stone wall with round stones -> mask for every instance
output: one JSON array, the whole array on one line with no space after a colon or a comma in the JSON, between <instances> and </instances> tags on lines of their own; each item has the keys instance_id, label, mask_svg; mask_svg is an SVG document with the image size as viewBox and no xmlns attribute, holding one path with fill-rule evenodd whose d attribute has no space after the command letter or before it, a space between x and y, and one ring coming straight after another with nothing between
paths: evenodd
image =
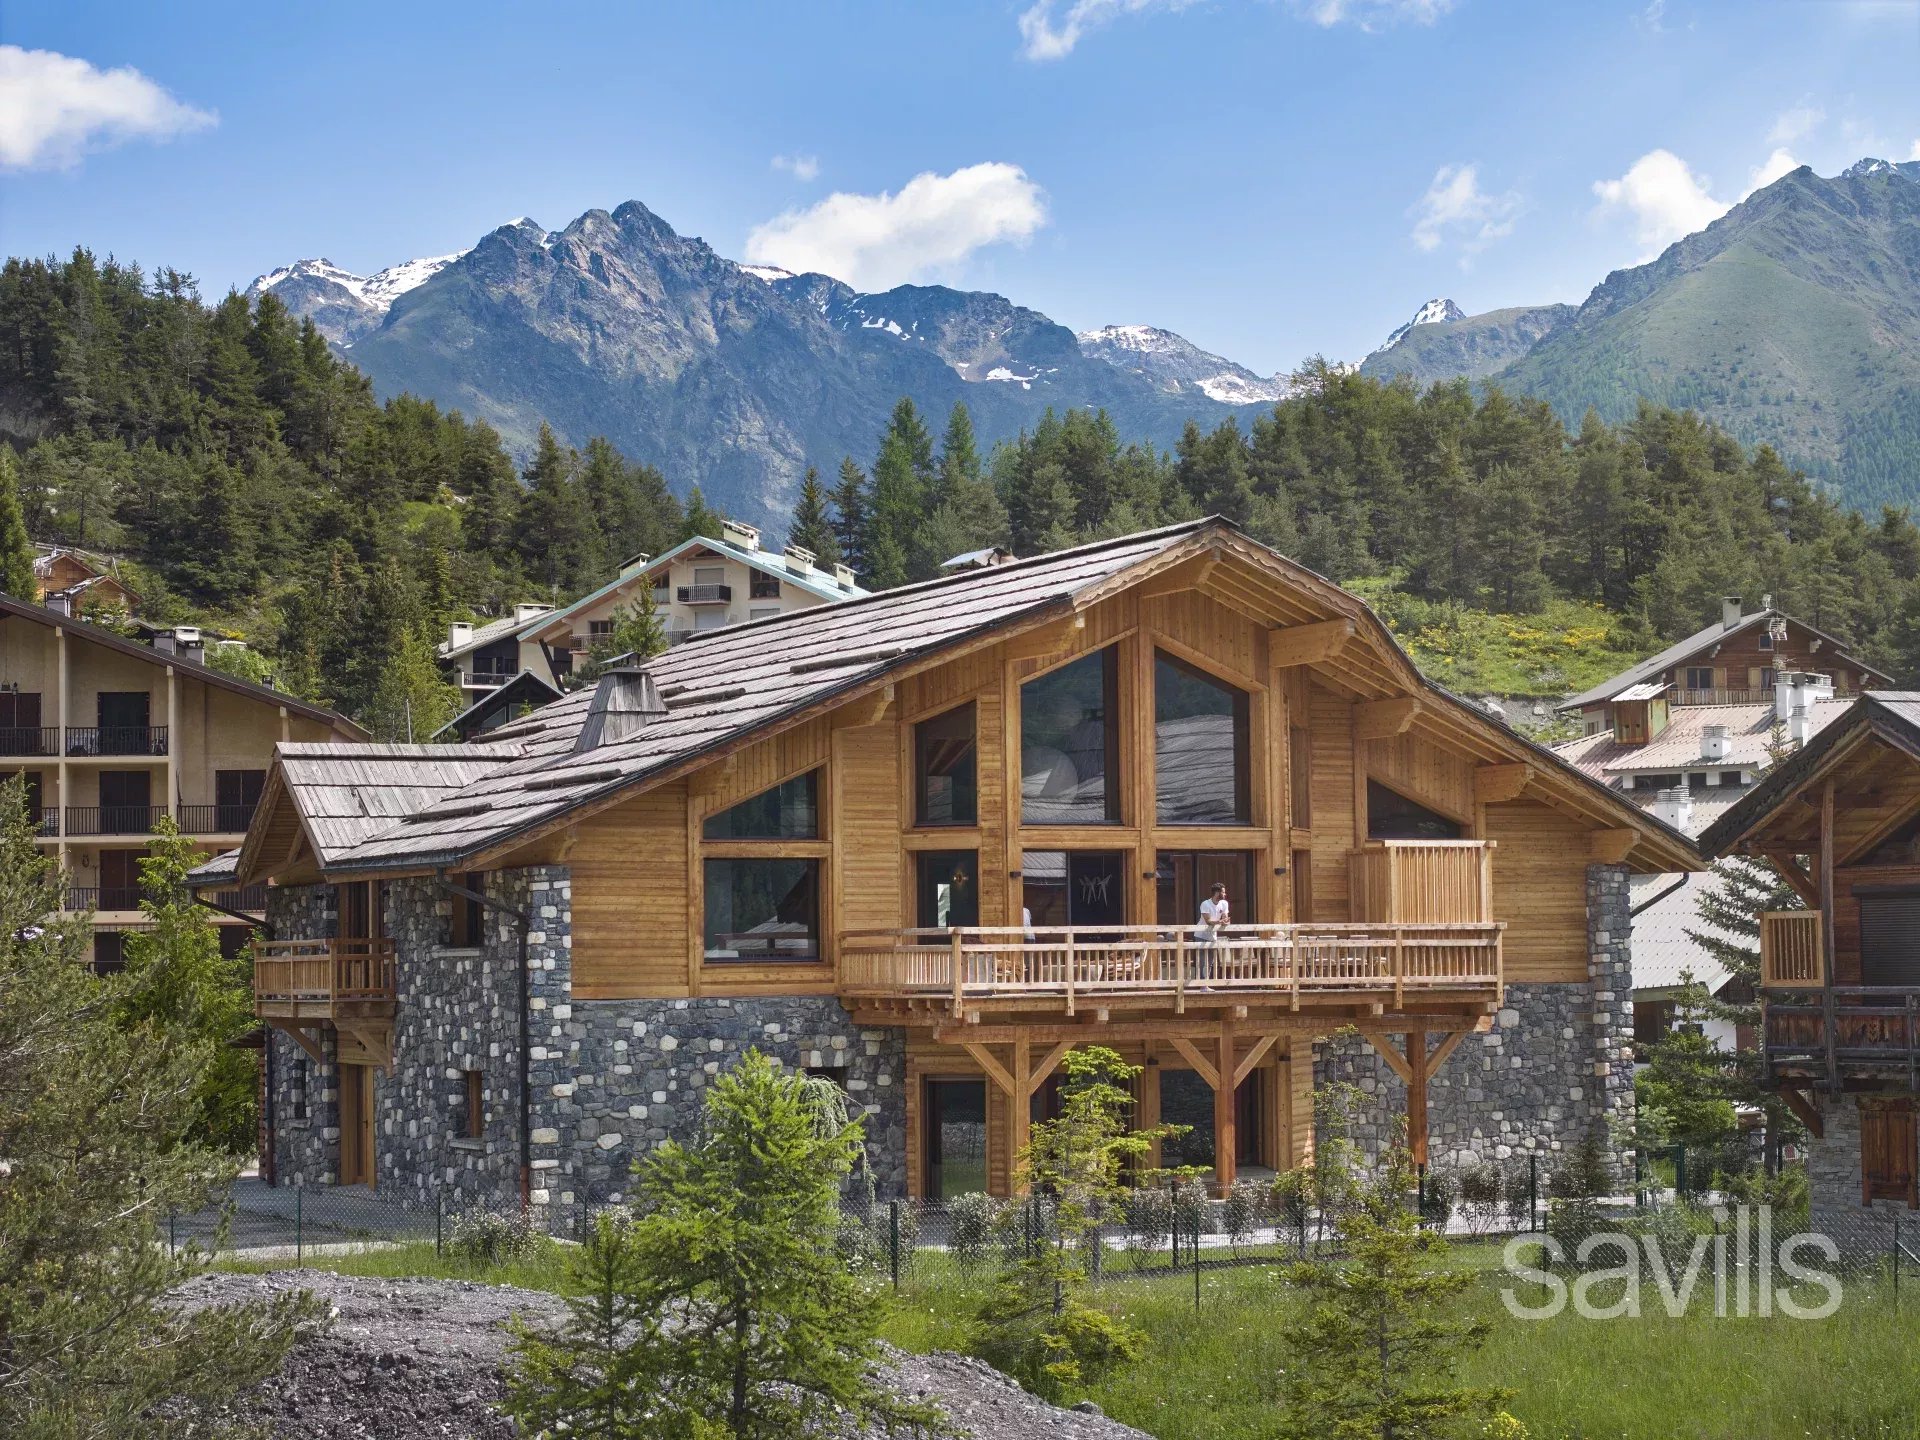
<instances>
[{"instance_id":1,"label":"stone wall with round stones","mask_svg":"<svg viewBox=\"0 0 1920 1440\"><path fill-rule=\"evenodd\" d=\"M268 1097L276 1183L284 1185L330 1184L336 1178L339 1140L338 1097L333 1030L323 1027L316 1033L326 1060L316 1063L298 1043L277 1029L267 1029ZM276 938L324 938L333 936L337 920L335 894L332 885L269 888L265 918L270 931Z\"/></svg>"},{"instance_id":2,"label":"stone wall with round stones","mask_svg":"<svg viewBox=\"0 0 1920 1440\"><path fill-rule=\"evenodd\" d=\"M1592 1132L1608 1137L1610 1122L1630 1122L1633 1113L1632 1016L1630 891L1624 867L1594 864L1588 868L1588 979L1584 982L1508 984L1504 1003L1488 1033L1468 1036L1429 1082L1429 1158L1434 1169L1446 1169L1533 1151L1550 1155L1569 1149ZM1347 1082L1371 1097L1355 1127L1355 1138L1368 1154L1377 1153L1391 1135L1394 1119L1406 1115L1406 1087L1367 1043L1353 1036L1323 1041L1317 1047L1315 1083Z\"/></svg>"}]
</instances>

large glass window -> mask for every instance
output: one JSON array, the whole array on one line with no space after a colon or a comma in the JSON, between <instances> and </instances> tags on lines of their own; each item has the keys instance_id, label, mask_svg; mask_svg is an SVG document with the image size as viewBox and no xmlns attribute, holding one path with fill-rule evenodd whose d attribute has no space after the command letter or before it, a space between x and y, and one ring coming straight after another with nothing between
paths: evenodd
<instances>
[{"instance_id":1,"label":"large glass window","mask_svg":"<svg viewBox=\"0 0 1920 1440\"><path fill-rule=\"evenodd\" d=\"M1157 818L1164 825L1250 824L1248 694L1164 652L1155 653L1155 734Z\"/></svg>"},{"instance_id":2,"label":"large glass window","mask_svg":"<svg viewBox=\"0 0 1920 1440\"><path fill-rule=\"evenodd\" d=\"M1424 806L1371 778L1368 782L1368 834L1371 839L1450 840L1461 838L1462 827L1459 823Z\"/></svg>"},{"instance_id":3,"label":"large glass window","mask_svg":"<svg viewBox=\"0 0 1920 1440\"><path fill-rule=\"evenodd\" d=\"M1026 851L1023 855L1023 924L1032 927L1097 926L1124 925L1126 914L1125 879L1125 855L1115 852Z\"/></svg>"},{"instance_id":4,"label":"large glass window","mask_svg":"<svg viewBox=\"0 0 1920 1440\"><path fill-rule=\"evenodd\" d=\"M819 861L811 859L777 858L709 858L704 863L705 921L705 958L709 961L811 961L819 959Z\"/></svg>"},{"instance_id":5,"label":"large glass window","mask_svg":"<svg viewBox=\"0 0 1920 1440\"><path fill-rule=\"evenodd\" d=\"M922 826L956 826L977 824L976 707L972 701L915 725L916 824Z\"/></svg>"},{"instance_id":6,"label":"large glass window","mask_svg":"<svg viewBox=\"0 0 1920 1440\"><path fill-rule=\"evenodd\" d=\"M1255 923L1253 880L1254 869L1252 852L1159 851L1156 866L1156 920L1160 925L1179 926L1198 924L1201 902L1210 898L1214 884L1225 884L1231 924Z\"/></svg>"},{"instance_id":7,"label":"large glass window","mask_svg":"<svg viewBox=\"0 0 1920 1440\"><path fill-rule=\"evenodd\" d=\"M706 818L703 834L709 840L746 839L812 839L818 837L817 771L809 771Z\"/></svg>"},{"instance_id":8,"label":"large glass window","mask_svg":"<svg viewBox=\"0 0 1920 1440\"><path fill-rule=\"evenodd\" d=\"M1120 819L1117 729L1118 720L1117 669L1111 647L1070 663L1026 683L1021 690L1021 751L1022 821L1026 824L1117 823Z\"/></svg>"},{"instance_id":9,"label":"large glass window","mask_svg":"<svg viewBox=\"0 0 1920 1440\"><path fill-rule=\"evenodd\" d=\"M979 888L977 851L956 851L919 852L916 856L917 926L925 928L975 927L979 922Z\"/></svg>"}]
</instances>

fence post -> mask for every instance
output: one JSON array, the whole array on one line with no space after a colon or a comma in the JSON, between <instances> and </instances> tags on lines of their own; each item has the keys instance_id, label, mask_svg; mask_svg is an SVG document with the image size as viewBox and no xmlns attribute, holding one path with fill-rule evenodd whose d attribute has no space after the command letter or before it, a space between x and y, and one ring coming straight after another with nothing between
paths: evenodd
<instances>
[{"instance_id":1,"label":"fence post","mask_svg":"<svg viewBox=\"0 0 1920 1440\"><path fill-rule=\"evenodd\" d=\"M1689 1191L1686 1160L1687 1151L1685 1144L1675 1145L1675 1180L1676 1200L1684 1199Z\"/></svg>"},{"instance_id":2,"label":"fence post","mask_svg":"<svg viewBox=\"0 0 1920 1440\"><path fill-rule=\"evenodd\" d=\"M1529 1151L1529 1213L1530 1231L1539 1232L1538 1203L1538 1151Z\"/></svg>"},{"instance_id":3,"label":"fence post","mask_svg":"<svg viewBox=\"0 0 1920 1440\"><path fill-rule=\"evenodd\" d=\"M435 1240L436 1258L444 1258L444 1189L436 1189Z\"/></svg>"},{"instance_id":4,"label":"fence post","mask_svg":"<svg viewBox=\"0 0 1920 1440\"><path fill-rule=\"evenodd\" d=\"M1177 1180L1168 1178L1169 1204L1170 1243L1171 1247L1170 1262L1172 1268L1177 1269L1180 1263L1178 1253L1180 1235L1179 1220L1179 1192Z\"/></svg>"},{"instance_id":5,"label":"fence post","mask_svg":"<svg viewBox=\"0 0 1920 1440\"><path fill-rule=\"evenodd\" d=\"M169 1258L175 1258L177 1254L177 1211L170 1206L168 1221L168 1246Z\"/></svg>"},{"instance_id":6,"label":"fence post","mask_svg":"<svg viewBox=\"0 0 1920 1440\"><path fill-rule=\"evenodd\" d=\"M295 1195L296 1268L303 1266L303 1198L304 1186L295 1186Z\"/></svg>"},{"instance_id":7,"label":"fence post","mask_svg":"<svg viewBox=\"0 0 1920 1440\"><path fill-rule=\"evenodd\" d=\"M1200 1238L1203 1219L1203 1208L1196 1205L1194 1234L1192 1238L1192 1261L1194 1288L1194 1305L1197 1314L1201 1308L1201 1255Z\"/></svg>"},{"instance_id":8,"label":"fence post","mask_svg":"<svg viewBox=\"0 0 1920 1440\"><path fill-rule=\"evenodd\" d=\"M1424 1162L1417 1166L1417 1224L1424 1227L1428 1221L1427 1176L1428 1178L1427 1166Z\"/></svg>"},{"instance_id":9,"label":"fence post","mask_svg":"<svg viewBox=\"0 0 1920 1440\"><path fill-rule=\"evenodd\" d=\"M900 1216L900 1202L896 1199L890 1202L890 1238L892 1286L896 1294L900 1288L901 1251Z\"/></svg>"},{"instance_id":10,"label":"fence post","mask_svg":"<svg viewBox=\"0 0 1920 1440\"><path fill-rule=\"evenodd\" d=\"M1892 1218L1893 1261L1892 1278L1893 1307L1897 1316L1899 1309L1901 1263L1903 1251L1900 1240L1900 1222L1896 1211Z\"/></svg>"}]
</instances>

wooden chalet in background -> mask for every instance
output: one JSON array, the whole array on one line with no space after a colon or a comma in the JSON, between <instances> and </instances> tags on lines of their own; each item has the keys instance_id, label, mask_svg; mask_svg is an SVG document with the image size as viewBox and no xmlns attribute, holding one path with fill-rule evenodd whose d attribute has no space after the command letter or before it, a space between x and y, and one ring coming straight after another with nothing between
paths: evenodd
<instances>
[{"instance_id":1,"label":"wooden chalet in background","mask_svg":"<svg viewBox=\"0 0 1920 1440\"><path fill-rule=\"evenodd\" d=\"M1810 1167L1817 1213L1894 1204L1920 1208L1920 1143L1915 1136L1920 1093L1920 693L1869 692L1703 834L1702 847L1709 855L1744 854L1769 860L1809 908L1764 915L1761 932L1764 1051L1769 1077L1814 1135Z\"/></svg>"},{"instance_id":2,"label":"wooden chalet in background","mask_svg":"<svg viewBox=\"0 0 1920 1440\"><path fill-rule=\"evenodd\" d=\"M1364 603L1213 518L705 633L461 747L284 746L230 878L269 884L274 936L257 961L258 1010L274 1026L272 1108L283 1180L365 1182L424 1198L438 1185L547 1203L620 1194L633 1155L694 1125L706 1080L750 1044L839 1080L868 1111L871 1161L884 1188L927 1197L1008 1188L1032 1118L1051 1113L1061 1055L1074 1043L1108 1043L1143 1066L1141 1117L1193 1125L1173 1159L1209 1165L1223 1188L1247 1165L1282 1169L1310 1154L1315 1067L1371 1076L1384 1112L1406 1107L1418 1151L1433 1137L1449 1158L1571 1143L1630 1101L1627 875L1698 867L1688 839L1421 676ZM1199 904L1215 880L1227 885L1235 922L1217 935L1198 927Z\"/></svg>"}]
</instances>

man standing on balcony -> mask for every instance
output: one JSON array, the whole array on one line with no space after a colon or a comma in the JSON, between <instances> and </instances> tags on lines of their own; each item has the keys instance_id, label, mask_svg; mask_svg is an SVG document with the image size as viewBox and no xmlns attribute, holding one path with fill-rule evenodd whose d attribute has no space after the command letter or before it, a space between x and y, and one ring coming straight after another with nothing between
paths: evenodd
<instances>
[{"instance_id":1,"label":"man standing on balcony","mask_svg":"<svg viewBox=\"0 0 1920 1440\"><path fill-rule=\"evenodd\" d=\"M1194 931L1194 939L1211 948L1219 943L1221 929L1230 923L1230 907L1225 884L1217 881L1212 887L1209 897L1201 902L1198 922ZM1211 980L1214 968L1210 953L1202 952L1196 959L1196 978Z\"/></svg>"}]
</instances>

